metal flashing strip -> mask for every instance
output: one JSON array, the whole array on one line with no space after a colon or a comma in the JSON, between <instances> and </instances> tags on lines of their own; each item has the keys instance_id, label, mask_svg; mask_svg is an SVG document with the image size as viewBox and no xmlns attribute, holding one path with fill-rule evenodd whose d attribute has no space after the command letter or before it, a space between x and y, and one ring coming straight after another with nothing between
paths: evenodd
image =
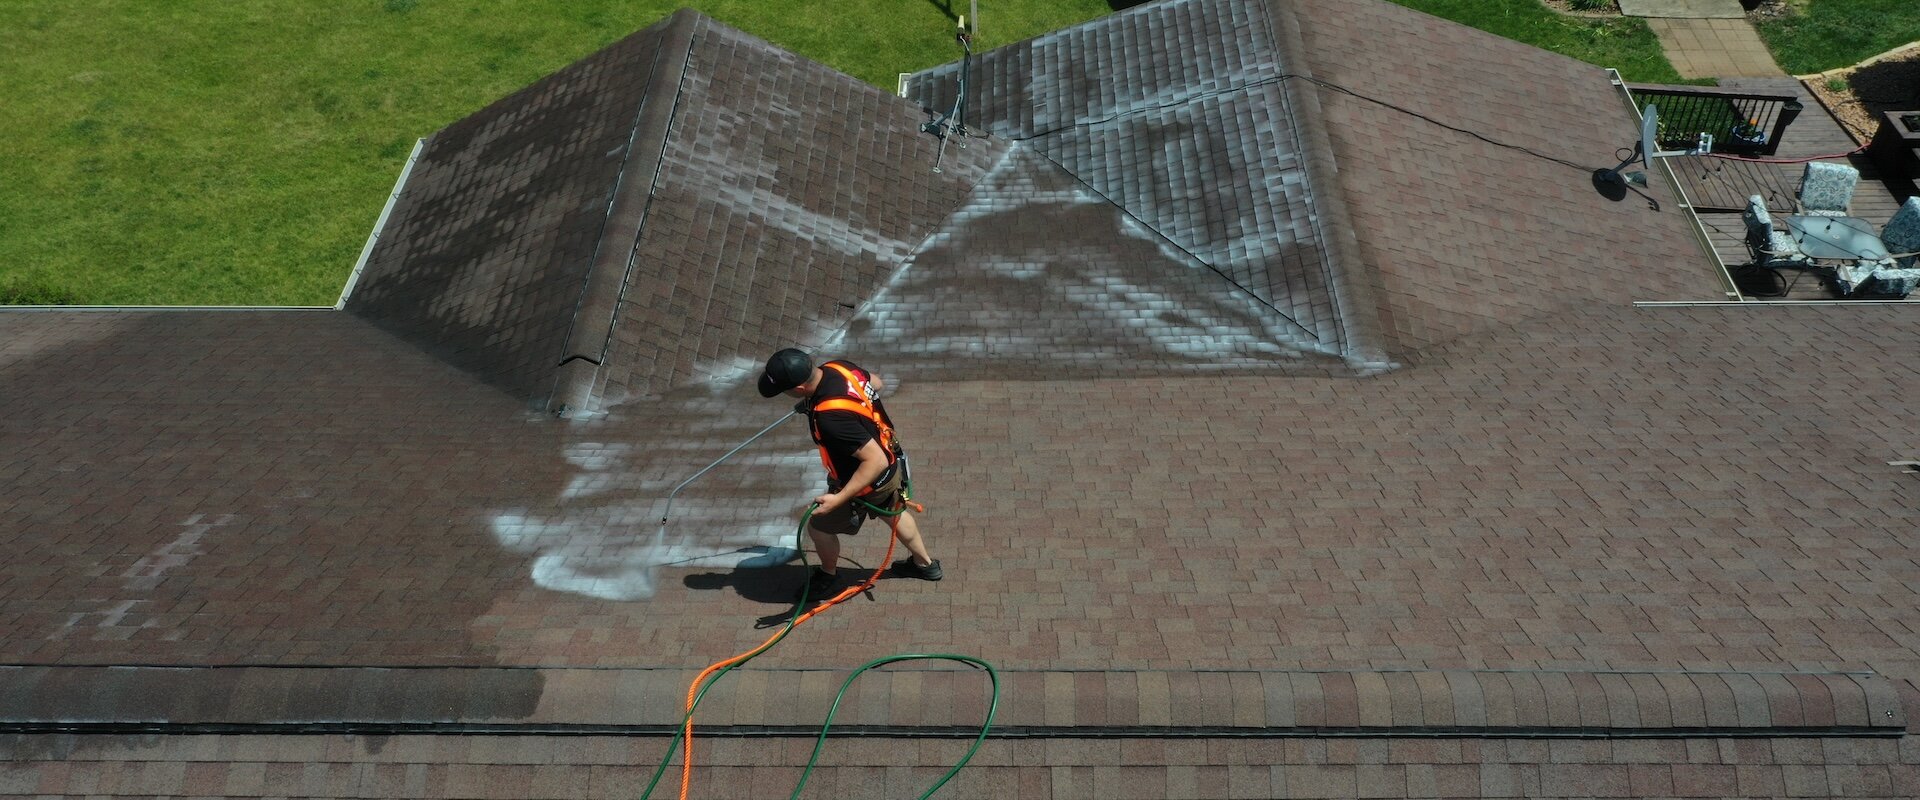
<instances>
[{"instance_id":1,"label":"metal flashing strip","mask_svg":"<svg viewBox=\"0 0 1920 800\"><path fill-rule=\"evenodd\" d=\"M426 140L420 137L416 142L383 208L333 309L343 310L377 243L422 151Z\"/></svg>"}]
</instances>

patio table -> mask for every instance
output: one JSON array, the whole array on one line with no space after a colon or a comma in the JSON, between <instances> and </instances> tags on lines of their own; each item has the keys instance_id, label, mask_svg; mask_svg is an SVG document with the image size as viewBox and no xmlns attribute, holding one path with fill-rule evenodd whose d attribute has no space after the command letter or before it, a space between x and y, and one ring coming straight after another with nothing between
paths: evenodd
<instances>
[{"instance_id":1,"label":"patio table","mask_svg":"<svg viewBox=\"0 0 1920 800\"><path fill-rule=\"evenodd\" d=\"M1888 251L1869 221L1854 217L1791 215L1784 218L1790 235L1808 257L1815 259L1877 261L1888 257Z\"/></svg>"}]
</instances>

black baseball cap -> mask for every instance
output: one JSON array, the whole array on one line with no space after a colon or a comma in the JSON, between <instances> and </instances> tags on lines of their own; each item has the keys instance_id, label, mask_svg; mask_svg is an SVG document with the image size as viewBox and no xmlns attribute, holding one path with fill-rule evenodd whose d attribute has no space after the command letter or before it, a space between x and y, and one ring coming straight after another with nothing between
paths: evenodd
<instances>
[{"instance_id":1,"label":"black baseball cap","mask_svg":"<svg viewBox=\"0 0 1920 800\"><path fill-rule=\"evenodd\" d=\"M802 350L787 348L774 353L768 360L765 370L759 380L758 388L761 396L770 398L806 383L811 377L814 366L810 357Z\"/></svg>"}]
</instances>

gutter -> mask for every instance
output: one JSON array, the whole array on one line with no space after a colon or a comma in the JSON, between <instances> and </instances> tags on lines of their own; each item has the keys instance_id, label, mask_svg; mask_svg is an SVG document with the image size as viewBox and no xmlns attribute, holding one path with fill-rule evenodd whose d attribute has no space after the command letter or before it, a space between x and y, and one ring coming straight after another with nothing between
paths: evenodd
<instances>
[{"instance_id":1,"label":"gutter","mask_svg":"<svg viewBox=\"0 0 1920 800\"><path fill-rule=\"evenodd\" d=\"M369 260L395 206L424 147L425 139L418 138L390 194L336 303L332 308L336 310L343 310Z\"/></svg>"}]
</instances>

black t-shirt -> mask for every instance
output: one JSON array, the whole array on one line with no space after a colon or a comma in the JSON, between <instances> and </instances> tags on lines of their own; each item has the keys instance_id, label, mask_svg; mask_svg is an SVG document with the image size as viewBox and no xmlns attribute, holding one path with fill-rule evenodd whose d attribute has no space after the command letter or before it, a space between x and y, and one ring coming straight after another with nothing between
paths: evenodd
<instances>
[{"instance_id":1,"label":"black t-shirt","mask_svg":"<svg viewBox=\"0 0 1920 800\"><path fill-rule=\"evenodd\" d=\"M861 464L856 454L867 442L878 440L879 428L863 415L852 411L837 410L822 412L810 412L813 436L817 444L825 448L839 482L851 477ZM838 397L857 400L858 396L850 388L841 373L823 364L821 383L809 400L812 405ZM847 361L837 360L826 363L843 365L863 382L872 380L872 374ZM892 423L881 401L876 398L874 404L875 411L891 427ZM872 392L869 385L866 392L871 396Z\"/></svg>"}]
</instances>

